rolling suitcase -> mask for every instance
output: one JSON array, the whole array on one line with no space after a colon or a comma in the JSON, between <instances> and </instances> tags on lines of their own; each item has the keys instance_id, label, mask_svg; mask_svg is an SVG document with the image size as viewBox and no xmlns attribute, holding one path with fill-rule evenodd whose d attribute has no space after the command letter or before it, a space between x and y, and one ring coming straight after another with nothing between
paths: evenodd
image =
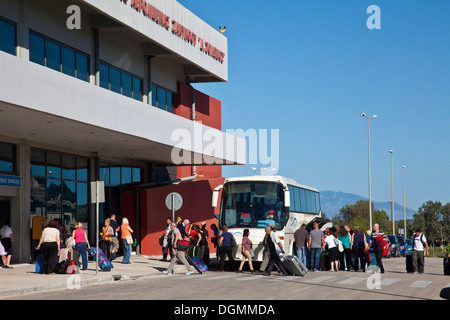
<instances>
[{"instance_id":1,"label":"rolling suitcase","mask_svg":"<svg viewBox=\"0 0 450 320\"><path fill-rule=\"evenodd\" d=\"M407 273L412 273L414 272L413 263L412 254L406 256L406 269Z\"/></svg>"},{"instance_id":2,"label":"rolling suitcase","mask_svg":"<svg viewBox=\"0 0 450 320\"><path fill-rule=\"evenodd\" d=\"M187 261L191 264L198 273L202 274L206 272L207 268L205 264L197 257L192 258L187 254L186 253L185 257Z\"/></svg>"},{"instance_id":3,"label":"rolling suitcase","mask_svg":"<svg viewBox=\"0 0 450 320\"><path fill-rule=\"evenodd\" d=\"M289 273L293 275L299 276L303 276L307 273L307 269L306 267L298 257L294 255L285 255L280 257L283 264Z\"/></svg>"},{"instance_id":4,"label":"rolling suitcase","mask_svg":"<svg viewBox=\"0 0 450 320\"><path fill-rule=\"evenodd\" d=\"M36 259L35 272L35 273L39 273L42 274L43 272L43 255L41 254L39 254Z\"/></svg>"},{"instance_id":5,"label":"rolling suitcase","mask_svg":"<svg viewBox=\"0 0 450 320\"><path fill-rule=\"evenodd\" d=\"M444 271L444 275L450 275L450 258L444 258L443 263Z\"/></svg>"},{"instance_id":6,"label":"rolling suitcase","mask_svg":"<svg viewBox=\"0 0 450 320\"><path fill-rule=\"evenodd\" d=\"M74 250L70 250L68 254L68 260L71 261L75 262L76 265L79 265L80 255L79 250L73 249Z\"/></svg>"},{"instance_id":7,"label":"rolling suitcase","mask_svg":"<svg viewBox=\"0 0 450 320\"><path fill-rule=\"evenodd\" d=\"M367 268L369 272L370 271L376 271L378 267L377 265L377 261L376 257L374 253L369 253L369 254L371 261L369 267Z\"/></svg>"},{"instance_id":8,"label":"rolling suitcase","mask_svg":"<svg viewBox=\"0 0 450 320\"><path fill-rule=\"evenodd\" d=\"M113 268L113 264L107 258L103 252L99 247L98 249L98 254L99 264L98 262L99 268L103 271L109 271ZM96 253L97 248L95 247L91 247L89 250L90 254L95 262L96 256L97 251Z\"/></svg>"}]
</instances>

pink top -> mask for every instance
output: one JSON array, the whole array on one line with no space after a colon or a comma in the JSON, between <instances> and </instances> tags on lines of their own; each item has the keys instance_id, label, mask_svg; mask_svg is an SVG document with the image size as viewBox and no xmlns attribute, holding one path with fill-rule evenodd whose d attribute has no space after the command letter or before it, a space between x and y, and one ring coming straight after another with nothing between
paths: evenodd
<instances>
[{"instance_id":1,"label":"pink top","mask_svg":"<svg viewBox=\"0 0 450 320\"><path fill-rule=\"evenodd\" d=\"M251 241L247 236L244 236L242 239L242 246L244 250L248 251L250 250L252 246L252 242Z\"/></svg>"},{"instance_id":2,"label":"pink top","mask_svg":"<svg viewBox=\"0 0 450 320\"><path fill-rule=\"evenodd\" d=\"M86 242L85 241L85 231L83 229L79 228L78 227L75 231L75 235L74 236L76 243Z\"/></svg>"}]
</instances>

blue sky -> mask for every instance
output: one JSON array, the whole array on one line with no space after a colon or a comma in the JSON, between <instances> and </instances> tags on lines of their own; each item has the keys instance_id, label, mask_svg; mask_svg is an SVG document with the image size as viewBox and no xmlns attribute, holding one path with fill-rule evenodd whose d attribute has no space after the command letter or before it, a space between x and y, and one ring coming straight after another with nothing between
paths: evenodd
<instances>
[{"instance_id":1,"label":"blue sky","mask_svg":"<svg viewBox=\"0 0 450 320\"><path fill-rule=\"evenodd\" d=\"M222 101L222 129L280 129L280 164L278 173L319 189L348 192L368 197L367 120L361 117L360 112L379 116L371 121L372 200L377 201L391 201L391 160L389 149L394 150L394 201L403 204L401 166L405 164L406 206L415 210L428 200L450 202L450 66L450 1L446 0L370 0L282 0L278 1L256 0L178 0L186 7L213 27L226 26L225 35L228 39L229 78L227 83L207 84L195 84L196 88ZM381 10L381 30L369 30L365 24L370 15L365 12L370 5L377 5ZM252 174L251 165L223 167L223 176L228 177Z\"/></svg>"}]
</instances>

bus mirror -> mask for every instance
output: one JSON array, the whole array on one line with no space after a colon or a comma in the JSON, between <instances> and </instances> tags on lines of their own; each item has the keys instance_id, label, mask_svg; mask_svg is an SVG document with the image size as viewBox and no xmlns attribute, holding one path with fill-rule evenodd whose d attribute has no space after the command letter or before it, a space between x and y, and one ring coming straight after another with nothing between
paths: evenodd
<instances>
[{"instance_id":1,"label":"bus mirror","mask_svg":"<svg viewBox=\"0 0 450 320\"><path fill-rule=\"evenodd\" d=\"M285 207L290 207L290 194L289 190L285 190L284 193L284 197Z\"/></svg>"},{"instance_id":2,"label":"bus mirror","mask_svg":"<svg viewBox=\"0 0 450 320\"><path fill-rule=\"evenodd\" d=\"M218 206L219 195L219 191L222 189L223 185L221 185L217 187L213 190L212 199L212 207L214 207L214 208Z\"/></svg>"}]
</instances>

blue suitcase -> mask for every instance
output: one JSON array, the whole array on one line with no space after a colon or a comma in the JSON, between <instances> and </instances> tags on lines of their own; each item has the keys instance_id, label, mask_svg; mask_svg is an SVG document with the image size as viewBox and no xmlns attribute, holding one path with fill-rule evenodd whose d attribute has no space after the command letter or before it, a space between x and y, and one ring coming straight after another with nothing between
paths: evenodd
<instances>
[{"instance_id":1,"label":"blue suitcase","mask_svg":"<svg viewBox=\"0 0 450 320\"><path fill-rule=\"evenodd\" d=\"M39 274L43 273L43 255L41 254L39 254L36 258L35 273L41 273Z\"/></svg>"},{"instance_id":2,"label":"blue suitcase","mask_svg":"<svg viewBox=\"0 0 450 320\"><path fill-rule=\"evenodd\" d=\"M109 271L113 268L113 264L107 258L101 249L102 248L98 248L99 268L103 271ZM90 253L94 261L95 261L96 257L96 247L91 247L89 250Z\"/></svg>"}]
</instances>

